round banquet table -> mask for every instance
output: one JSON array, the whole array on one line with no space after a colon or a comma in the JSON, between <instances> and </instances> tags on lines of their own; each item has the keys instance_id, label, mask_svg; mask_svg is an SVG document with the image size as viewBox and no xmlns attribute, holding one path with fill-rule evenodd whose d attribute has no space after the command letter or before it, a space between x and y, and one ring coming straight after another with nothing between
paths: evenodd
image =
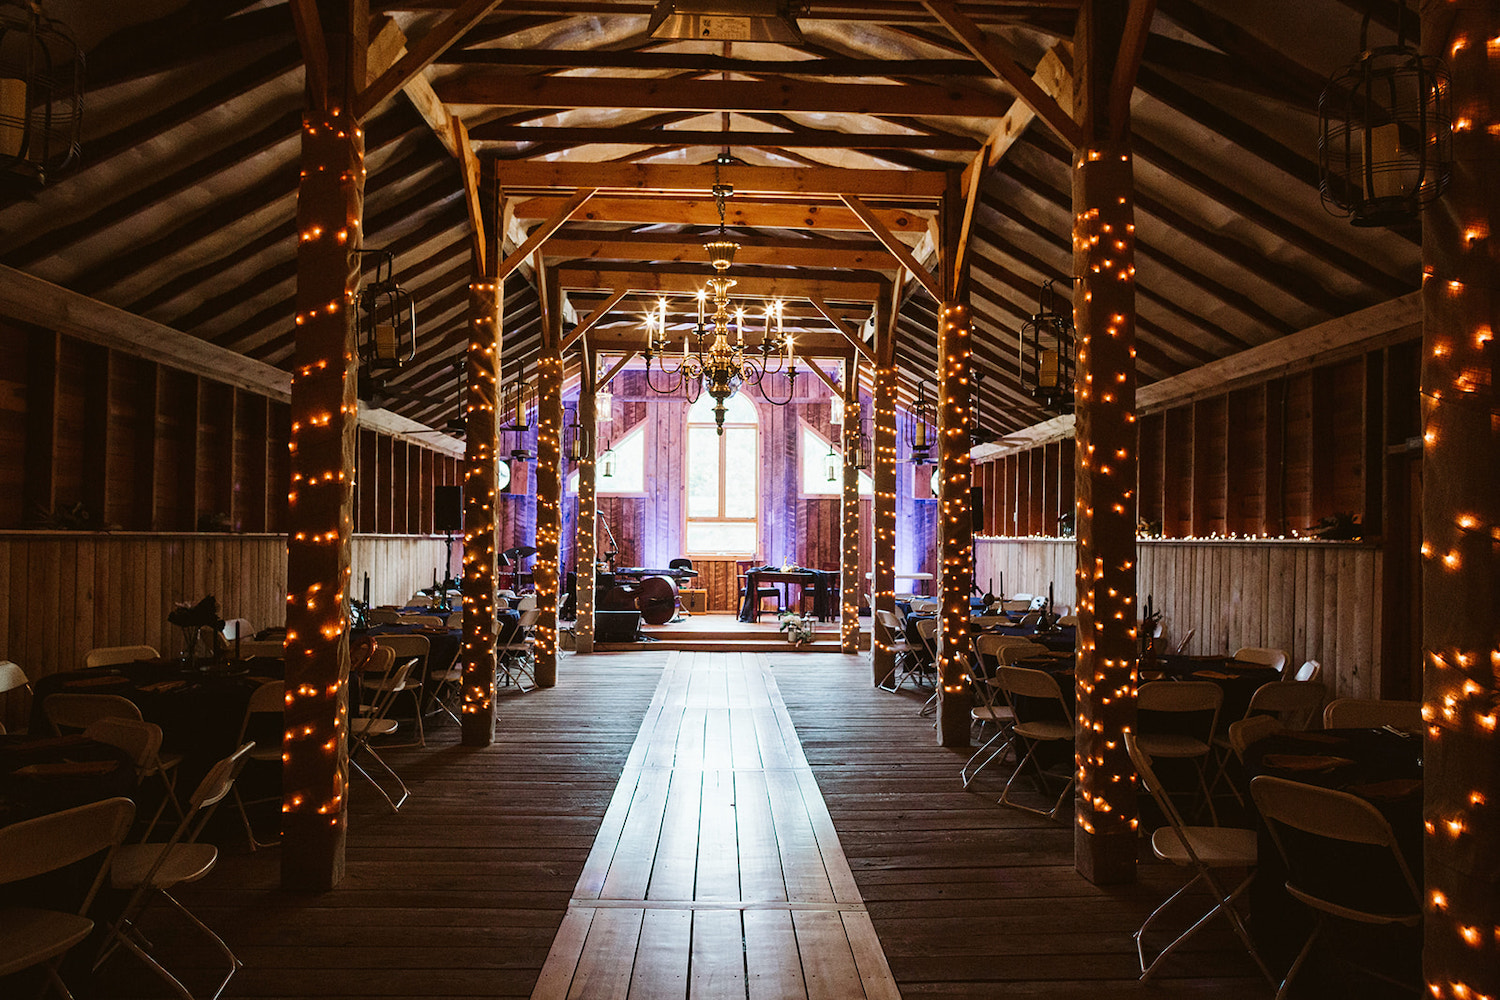
<instances>
[{"instance_id":1,"label":"round banquet table","mask_svg":"<svg viewBox=\"0 0 1500 1000\"><path fill-rule=\"evenodd\" d=\"M0 826L116 796L133 797L137 784L137 776L129 755L116 747L77 735L60 737L20 735L0 735Z\"/></svg>"}]
</instances>

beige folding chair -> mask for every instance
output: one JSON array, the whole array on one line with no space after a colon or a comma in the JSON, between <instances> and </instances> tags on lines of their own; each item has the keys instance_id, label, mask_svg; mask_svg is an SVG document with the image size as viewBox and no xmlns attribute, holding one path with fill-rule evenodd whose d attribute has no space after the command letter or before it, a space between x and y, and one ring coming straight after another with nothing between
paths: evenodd
<instances>
[{"instance_id":1,"label":"beige folding chair","mask_svg":"<svg viewBox=\"0 0 1500 1000\"><path fill-rule=\"evenodd\" d=\"M982 735L986 726L995 726L995 731L971 756L961 770L962 785L966 790L970 783L986 765L1009 749L1013 740L1011 729L1015 722L1015 714L983 670L975 667L979 658L977 649L965 668L973 699L971 707L971 723Z\"/></svg>"},{"instance_id":2,"label":"beige folding chair","mask_svg":"<svg viewBox=\"0 0 1500 1000\"><path fill-rule=\"evenodd\" d=\"M1232 660L1239 662L1269 666L1280 674L1284 672L1288 659L1287 651L1281 649L1264 647L1240 647L1233 655Z\"/></svg>"},{"instance_id":3,"label":"beige folding chair","mask_svg":"<svg viewBox=\"0 0 1500 1000\"><path fill-rule=\"evenodd\" d=\"M1319 719L1325 694L1324 685L1312 681L1300 683L1278 680L1266 683L1253 692L1244 717L1241 721L1257 718L1270 718L1276 720L1279 729L1299 731L1309 729L1314 720ZM1242 805L1244 800L1236 783L1227 779L1227 766L1230 753L1234 752L1227 736L1214 741L1218 754L1218 771L1210 788L1211 793L1217 789L1221 779L1228 781L1229 790ZM1237 753L1238 758L1243 762L1243 753Z\"/></svg>"},{"instance_id":4,"label":"beige folding chair","mask_svg":"<svg viewBox=\"0 0 1500 1000\"><path fill-rule=\"evenodd\" d=\"M33 692L27 677L21 667L12 661L6 660L0 660L0 694L6 694L12 691L24 690L28 696L32 696ZM0 734L4 733L3 723L0 723Z\"/></svg>"},{"instance_id":5,"label":"beige folding chair","mask_svg":"<svg viewBox=\"0 0 1500 1000\"><path fill-rule=\"evenodd\" d=\"M1063 627L1071 626L1076 628L1078 624L1078 616L1075 614L1066 614L1060 616L1057 621L1058 626Z\"/></svg>"},{"instance_id":6,"label":"beige folding chair","mask_svg":"<svg viewBox=\"0 0 1500 1000\"><path fill-rule=\"evenodd\" d=\"M1233 722L1227 728L1227 742L1232 753L1243 764L1248 747L1263 738L1287 731L1280 720L1274 715L1253 715Z\"/></svg>"},{"instance_id":7,"label":"beige folding chair","mask_svg":"<svg viewBox=\"0 0 1500 1000\"><path fill-rule=\"evenodd\" d=\"M430 645L429 639L423 634L380 634L374 637L376 644L393 650L396 666L408 661L413 665L399 688L391 694L404 694L412 700L415 723L415 738L404 746L425 746L425 729L423 717L424 689ZM367 693L381 694L392 681L390 677L373 676L367 668L361 678L362 686Z\"/></svg>"},{"instance_id":8,"label":"beige folding chair","mask_svg":"<svg viewBox=\"0 0 1500 1000\"><path fill-rule=\"evenodd\" d=\"M433 602L430 596L419 592L413 595L407 602L407 607L430 607Z\"/></svg>"},{"instance_id":9,"label":"beige folding chair","mask_svg":"<svg viewBox=\"0 0 1500 1000\"><path fill-rule=\"evenodd\" d=\"M391 705L403 687L414 664L410 660L397 664L392 650L386 646L377 646L366 662L366 672L391 681L376 691L376 697L369 714L350 718L349 765L368 781L385 800L394 814L409 797L411 793L402 779L385 761L370 743L374 737L389 735L397 730L397 723L387 717ZM395 782L399 797L393 799L382 786L357 760L362 752L366 755Z\"/></svg>"},{"instance_id":10,"label":"beige folding chair","mask_svg":"<svg viewBox=\"0 0 1500 1000\"><path fill-rule=\"evenodd\" d=\"M269 733L279 734L284 727L284 709L286 701L285 681L273 680L261 684L250 696L237 741L241 746L247 742L247 737ZM279 740L266 738L255 741L246 763L261 763L267 771L273 766L278 777L276 801L280 800L280 777L283 759ZM277 840L265 842L258 841L239 789L234 787L232 794L246 833L249 848L253 853L257 848L279 846L279 831ZM268 800L252 800L251 804Z\"/></svg>"},{"instance_id":11,"label":"beige folding chair","mask_svg":"<svg viewBox=\"0 0 1500 1000\"><path fill-rule=\"evenodd\" d=\"M1322 668L1320 661L1313 659L1308 659L1298 669L1293 678L1296 682L1319 682L1321 678Z\"/></svg>"},{"instance_id":12,"label":"beige folding chair","mask_svg":"<svg viewBox=\"0 0 1500 1000\"><path fill-rule=\"evenodd\" d=\"M1152 758L1187 760L1193 763L1199 787L1213 822L1217 825L1217 816L1206 780L1206 767L1211 758L1214 737L1223 700L1223 689L1211 681L1150 681L1140 685L1137 694L1137 711L1193 717L1164 731L1148 731L1140 721L1137 725L1137 739L1143 751ZM1192 723L1205 714L1208 719L1207 725Z\"/></svg>"},{"instance_id":13,"label":"beige folding chair","mask_svg":"<svg viewBox=\"0 0 1500 1000\"><path fill-rule=\"evenodd\" d=\"M402 624L433 628L446 628L445 619L436 615L418 614L406 614L401 617Z\"/></svg>"},{"instance_id":14,"label":"beige folding chair","mask_svg":"<svg viewBox=\"0 0 1500 1000\"><path fill-rule=\"evenodd\" d=\"M1343 698L1328 703L1323 712L1323 725L1325 729L1351 728L1375 728L1388 727L1407 732L1420 732L1423 726L1420 701L1413 701Z\"/></svg>"},{"instance_id":15,"label":"beige folding chair","mask_svg":"<svg viewBox=\"0 0 1500 1000\"><path fill-rule=\"evenodd\" d=\"M80 733L93 723L101 719L114 718L141 720L142 716L139 707L129 699L115 695L57 693L48 695L43 702L43 713L56 736Z\"/></svg>"},{"instance_id":16,"label":"beige folding chair","mask_svg":"<svg viewBox=\"0 0 1500 1000\"><path fill-rule=\"evenodd\" d=\"M243 659L248 659L260 657L282 659L285 655L285 643L281 640L245 640L240 643L240 654Z\"/></svg>"},{"instance_id":17,"label":"beige folding chair","mask_svg":"<svg viewBox=\"0 0 1500 1000\"><path fill-rule=\"evenodd\" d=\"M92 649L86 654L84 665L86 669L160 658L160 654L154 647L147 645L131 645L129 646L105 647Z\"/></svg>"},{"instance_id":18,"label":"beige folding chair","mask_svg":"<svg viewBox=\"0 0 1500 1000\"><path fill-rule=\"evenodd\" d=\"M445 622L445 627L449 629L458 629L462 627L462 610L455 610L446 617Z\"/></svg>"},{"instance_id":19,"label":"beige folding chair","mask_svg":"<svg viewBox=\"0 0 1500 1000\"><path fill-rule=\"evenodd\" d=\"M920 644L918 684L922 674L930 669L934 674L933 691L920 710L919 715L924 716L935 713L938 698L936 676L936 672L939 655L939 646L938 633L941 623L939 618L919 618L914 625Z\"/></svg>"},{"instance_id":20,"label":"beige folding chair","mask_svg":"<svg viewBox=\"0 0 1500 1000\"><path fill-rule=\"evenodd\" d=\"M145 829L142 840L148 839L156 827L168 803L172 805L180 821L183 811L175 791L175 774L181 762L181 756L161 754L162 731L156 724L143 721L137 717L106 716L91 722L82 732L86 738L113 746L130 755L140 782L156 776L164 787L161 800Z\"/></svg>"},{"instance_id":21,"label":"beige folding chair","mask_svg":"<svg viewBox=\"0 0 1500 1000\"><path fill-rule=\"evenodd\" d=\"M893 611L875 608L874 613L877 622L886 630L887 638L886 646L895 656L892 673L876 686L880 689L895 692L919 670L918 647L902 638L905 632L900 620Z\"/></svg>"},{"instance_id":22,"label":"beige folding chair","mask_svg":"<svg viewBox=\"0 0 1500 1000\"><path fill-rule=\"evenodd\" d=\"M220 801L229 793L254 744L245 744L212 767L189 799L189 810L168 841L121 847L116 853L109 877L113 888L131 893L118 919L111 927L93 967L97 970L120 946L133 953L185 998L192 1000L193 993L149 953L150 946L137 927L141 916L158 894L205 935L227 956L231 966L212 995L216 999L242 964L220 937L172 895L170 889L200 880L214 868L218 854L217 847L197 841Z\"/></svg>"},{"instance_id":23,"label":"beige folding chair","mask_svg":"<svg viewBox=\"0 0 1500 1000\"><path fill-rule=\"evenodd\" d=\"M1348 793L1262 774L1251 781L1251 795L1287 868L1286 891L1314 911L1315 924L1277 991L1277 1000L1284 998L1305 960L1332 917L1361 924L1416 927L1422 923L1422 890L1405 860L1388 821L1372 804ZM1350 846L1350 850L1317 850L1318 841L1304 836L1286 837L1288 828L1325 841ZM1370 847L1387 854L1379 864L1371 864Z\"/></svg>"},{"instance_id":24,"label":"beige folding chair","mask_svg":"<svg viewBox=\"0 0 1500 1000\"><path fill-rule=\"evenodd\" d=\"M986 615L973 616L971 623L975 629L981 630L992 628L1009 626L1011 622L1008 616L1000 615Z\"/></svg>"},{"instance_id":25,"label":"beige folding chair","mask_svg":"<svg viewBox=\"0 0 1500 1000\"><path fill-rule=\"evenodd\" d=\"M523 693L535 688L534 667L534 639L532 633L540 614L534 607L520 612L511 641L497 647L497 667L507 684L513 684Z\"/></svg>"},{"instance_id":26,"label":"beige folding chair","mask_svg":"<svg viewBox=\"0 0 1500 1000\"><path fill-rule=\"evenodd\" d=\"M1127 732L1125 738L1126 748L1142 782L1167 819L1168 825L1154 831L1151 838L1153 852L1157 858L1181 867L1192 867L1197 870L1193 877L1153 910L1134 934L1143 981L1149 980L1163 962L1212 918L1221 913L1227 918L1249 954L1268 981L1274 983L1274 979L1255 947L1235 904L1252 882L1257 861L1257 833L1252 829L1187 826L1153 769L1150 756L1142 748L1136 734ZM1146 955L1145 937L1154 922L1181 896L1201 882L1214 897L1215 904L1148 962ZM1227 892L1216 876L1220 869L1251 869L1233 890Z\"/></svg>"},{"instance_id":27,"label":"beige folding chair","mask_svg":"<svg viewBox=\"0 0 1500 1000\"><path fill-rule=\"evenodd\" d=\"M1028 763L1032 765L1039 788L1045 793L1048 776L1035 759L1038 748L1050 744L1066 744L1070 749L1074 740L1074 731L1068 707L1055 676L1045 671L1006 665L1000 667L996 681L1016 719L1011 731L1026 749L1007 782L998 803L1057 819L1073 787L1072 754L1068 753L1066 781L1052 808L1045 811L1010 799L1011 788Z\"/></svg>"},{"instance_id":28,"label":"beige folding chair","mask_svg":"<svg viewBox=\"0 0 1500 1000\"><path fill-rule=\"evenodd\" d=\"M0 978L45 963L47 981L61 997L72 998L58 971L65 954L88 937L95 926L88 913L116 854L133 822L135 806L128 798L115 797L0 827L0 886L60 870L103 852L103 859L83 896L77 911L10 906L0 907Z\"/></svg>"},{"instance_id":29,"label":"beige folding chair","mask_svg":"<svg viewBox=\"0 0 1500 1000\"><path fill-rule=\"evenodd\" d=\"M368 609L365 615L365 620L369 625L398 624L402 623L402 616L400 612L394 609L382 608Z\"/></svg>"}]
</instances>

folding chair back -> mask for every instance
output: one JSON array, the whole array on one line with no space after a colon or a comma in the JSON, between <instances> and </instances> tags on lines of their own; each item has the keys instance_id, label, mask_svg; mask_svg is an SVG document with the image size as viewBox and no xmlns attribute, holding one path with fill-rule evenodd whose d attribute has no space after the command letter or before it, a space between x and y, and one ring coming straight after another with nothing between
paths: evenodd
<instances>
[{"instance_id":1,"label":"folding chair back","mask_svg":"<svg viewBox=\"0 0 1500 1000\"><path fill-rule=\"evenodd\" d=\"M1244 663L1251 663L1268 666L1280 673L1284 672L1288 659L1288 655L1285 650L1266 647L1240 647L1233 655L1232 660Z\"/></svg>"},{"instance_id":2,"label":"folding chair back","mask_svg":"<svg viewBox=\"0 0 1500 1000\"><path fill-rule=\"evenodd\" d=\"M1314 720L1320 718L1325 694L1325 686L1317 682L1301 682L1273 681L1263 685L1253 693L1246 711L1246 717L1257 715L1271 715L1282 721L1286 728L1299 730L1308 728Z\"/></svg>"},{"instance_id":3,"label":"folding chair back","mask_svg":"<svg viewBox=\"0 0 1500 1000\"><path fill-rule=\"evenodd\" d=\"M103 850L112 850L124 840L134 819L135 804L126 797L114 797L0 827L0 885L12 883L57 870L85 859ZM107 857L80 912L86 911L108 865Z\"/></svg>"},{"instance_id":4,"label":"folding chair back","mask_svg":"<svg viewBox=\"0 0 1500 1000\"><path fill-rule=\"evenodd\" d=\"M1180 655L1185 651L1192 639L1196 633L1196 627L1187 630L1172 650L1172 655Z\"/></svg>"},{"instance_id":5,"label":"folding chair back","mask_svg":"<svg viewBox=\"0 0 1500 1000\"><path fill-rule=\"evenodd\" d=\"M131 718L105 717L92 722L84 729L83 734L86 738L113 746L130 755L138 772L150 771L157 763L162 739L162 729L155 724Z\"/></svg>"},{"instance_id":6,"label":"folding chair back","mask_svg":"<svg viewBox=\"0 0 1500 1000\"><path fill-rule=\"evenodd\" d=\"M1421 702L1409 701L1345 698L1332 701L1324 708L1323 725L1325 729L1344 728L1377 728L1388 726L1410 732L1420 731L1422 727Z\"/></svg>"},{"instance_id":7,"label":"folding chair back","mask_svg":"<svg viewBox=\"0 0 1500 1000\"><path fill-rule=\"evenodd\" d=\"M1022 660L1044 655L1048 653L1047 647L1029 642L1003 644L996 649L996 657L1002 665L1011 665Z\"/></svg>"},{"instance_id":8,"label":"folding chair back","mask_svg":"<svg viewBox=\"0 0 1500 1000\"><path fill-rule=\"evenodd\" d=\"M1248 746L1266 737L1286 731L1286 728L1275 715L1251 715L1230 724L1227 731L1227 740L1235 756L1243 763Z\"/></svg>"},{"instance_id":9,"label":"folding chair back","mask_svg":"<svg viewBox=\"0 0 1500 1000\"><path fill-rule=\"evenodd\" d=\"M899 620L893 611L882 609L875 609L875 615L877 620L887 631L892 641L899 641L903 631Z\"/></svg>"},{"instance_id":10,"label":"folding chair back","mask_svg":"<svg viewBox=\"0 0 1500 1000\"><path fill-rule=\"evenodd\" d=\"M412 625L434 628L445 628L445 619L434 615L409 614L402 616L402 623Z\"/></svg>"},{"instance_id":11,"label":"folding chair back","mask_svg":"<svg viewBox=\"0 0 1500 1000\"><path fill-rule=\"evenodd\" d=\"M936 655L936 638L940 623L937 618L922 618L917 621L916 630L926 652L935 659Z\"/></svg>"},{"instance_id":12,"label":"folding chair back","mask_svg":"<svg viewBox=\"0 0 1500 1000\"><path fill-rule=\"evenodd\" d=\"M1297 682L1316 682L1320 681L1322 669L1320 661L1313 659L1308 659L1297 670L1293 679Z\"/></svg>"},{"instance_id":13,"label":"folding chair back","mask_svg":"<svg viewBox=\"0 0 1500 1000\"><path fill-rule=\"evenodd\" d=\"M1212 711L1216 714L1223 701L1223 689L1210 681L1155 681L1141 684L1138 690L1138 711L1178 712L1184 713Z\"/></svg>"},{"instance_id":14,"label":"folding chair back","mask_svg":"<svg viewBox=\"0 0 1500 1000\"><path fill-rule=\"evenodd\" d=\"M374 637L377 645L391 650L397 662L410 661L424 667L430 648L430 643L427 636L419 634L387 634Z\"/></svg>"},{"instance_id":15,"label":"folding chair back","mask_svg":"<svg viewBox=\"0 0 1500 1000\"><path fill-rule=\"evenodd\" d=\"M269 658L285 658L285 643L280 640L250 640L241 642L239 648L240 656L245 659L260 657Z\"/></svg>"},{"instance_id":16,"label":"folding chair back","mask_svg":"<svg viewBox=\"0 0 1500 1000\"><path fill-rule=\"evenodd\" d=\"M416 593L407 602L407 607L430 607L432 604L432 599L428 594Z\"/></svg>"},{"instance_id":17,"label":"folding chair back","mask_svg":"<svg viewBox=\"0 0 1500 1000\"><path fill-rule=\"evenodd\" d=\"M1012 666L1002 666L998 673L998 686L1010 696L1058 701L1063 713L1063 718L1067 717L1066 703L1057 680L1052 674L1042 670Z\"/></svg>"},{"instance_id":18,"label":"folding chair back","mask_svg":"<svg viewBox=\"0 0 1500 1000\"><path fill-rule=\"evenodd\" d=\"M973 625L976 629L983 629L995 627L1002 627L1010 625L1010 620L1008 616L1000 615L990 615L986 614L975 617L971 620Z\"/></svg>"},{"instance_id":19,"label":"folding chair back","mask_svg":"<svg viewBox=\"0 0 1500 1000\"><path fill-rule=\"evenodd\" d=\"M58 693L47 696L43 703L44 714L55 733L61 735L66 731L82 731L98 720L112 718L142 720L140 708L128 699L117 695L77 694Z\"/></svg>"},{"instance_id":20,"label":"folding chair back","mask_svg":"<svg viewBox=\"0 0 1500 1000\"><path fill-rule=\"evenodd\" d=\"M1074 614L1068 614L1058 617L1057 624L1064 627L1069 626L1076 627L1078 623L1078 616Z\"/></svg>"},{"instance_id":21,"label":"folding chair back","mask_svg":"<svg viewBox=\"0 0 1500 1000\"><path fill-rule=\"evenodd\" d=\"M449 629L457 629L462 627L462 610L454 610L445 620L445 627Z\"/></svg>"},{"instance_id":22,"label":"folding chair back","mask_svg":"<svg viewBox=\"0 0 1500 1000\"><path fill-rule=\"evenodd\" d=\"M518 598L515 604L516 608L521 611L535 610L537 607L537 598L535 594L527 594Z\"/></svg>"},{"instance_id":23,"label":"folding chair back","mask_svg":"<svg viewBox=\"0 0 1500 1000\"><path fill-rule=\"evenodd\" d=\"M1199 863L1188 839L1182 833L1187 825L1154 770L1150 756L1140 747L1135 733L1128 731L1125 735L1126 749L1141 782L1157 805L1180 840L1187 849L1195 864Z\"/></svg>"},{"instance_id":24,"label":"folding chair back","mask_svg":"<svg viewBox=\"0 0 1500 1000\"><path fill-rule=\"evenodd\" d=\"M401 613L395 609L383 608L376 608L366 611L365 618L366 622L373 625L388 624L400 624L402 620Z\"/></svg>"},{"instance_id":25,"label":"folding chair back","mask_svg":"<svg viewBox=\"0 0 1500 1000\"><path fill-rule=\"evenodd\" d=\"M23 687L29 687L29 681L21 667L12 661L6 660L0 660L0 694Z\"/></svg>"},{"instance_id":26,"label":"folding chair back","mask_svg":"<svg viewBox=\"0 0 1500 1000\"><path fill-rule=\"evenodd\" d=\"M93 649L86 654L84 663L85 669L160 658L160 654L155 648L148 645L131 645L129 646L105 647Z\"/></svg>"}]
</instances>

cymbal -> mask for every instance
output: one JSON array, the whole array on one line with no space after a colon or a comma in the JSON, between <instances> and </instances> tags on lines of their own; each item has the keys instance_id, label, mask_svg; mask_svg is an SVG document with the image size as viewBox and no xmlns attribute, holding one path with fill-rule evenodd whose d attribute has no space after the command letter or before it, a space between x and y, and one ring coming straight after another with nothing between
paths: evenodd
<instances>
[{"instance_id":1,"label":"cymbal","mask_svg":"<svg viewBox=\"0 0 1500 1000\"><path fill-rule=\"evenodd\" d=\"M519 546L504 550L503 555L510 559L524 558L537 554L537 548L530 546Z\"/></svg>"}]
</instances>

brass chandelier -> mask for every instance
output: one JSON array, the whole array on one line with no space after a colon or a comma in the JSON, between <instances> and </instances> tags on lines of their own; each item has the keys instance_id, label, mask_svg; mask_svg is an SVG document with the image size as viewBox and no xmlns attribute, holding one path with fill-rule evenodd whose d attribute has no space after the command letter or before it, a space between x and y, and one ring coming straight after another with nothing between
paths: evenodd
<instances>
[{"instance_id":1,"label":"brass chandelier","mask_svg":"<svg viewBox=\"0 0 1500 1000\"><path fill-rule=\"evenodd\" d=\"M716 273L708 279L709 288L697 292L697 322L691 334L684 336L680 358L672 363L667 331L668 302L664 296L645 320L648 337L645 354L647 387L658 394L674 394L685 389L689 402L695 402L704 391L715 400L714 412L717 430L722 435L727 401L743 385L756 385L765 399L775 405L786 405L794 396L796 372L793 337L783 331L783 303L778 298L767 305L758 345L745 345L745 308L739 307L731 314L729 292L737 282L726 274L740 245L727 237L725 225L725 199L734 193L732 186L718 182L718 163L713 191L720 221L718 235L703 244ZM785 374L786 393L783 399L769 391L771 375ZM710 293L715 308L711 315L706 311ZM660 374L652 377L653 360ZM731 344L731 319L734 338Z\"/></svg>"}]
</instances>

